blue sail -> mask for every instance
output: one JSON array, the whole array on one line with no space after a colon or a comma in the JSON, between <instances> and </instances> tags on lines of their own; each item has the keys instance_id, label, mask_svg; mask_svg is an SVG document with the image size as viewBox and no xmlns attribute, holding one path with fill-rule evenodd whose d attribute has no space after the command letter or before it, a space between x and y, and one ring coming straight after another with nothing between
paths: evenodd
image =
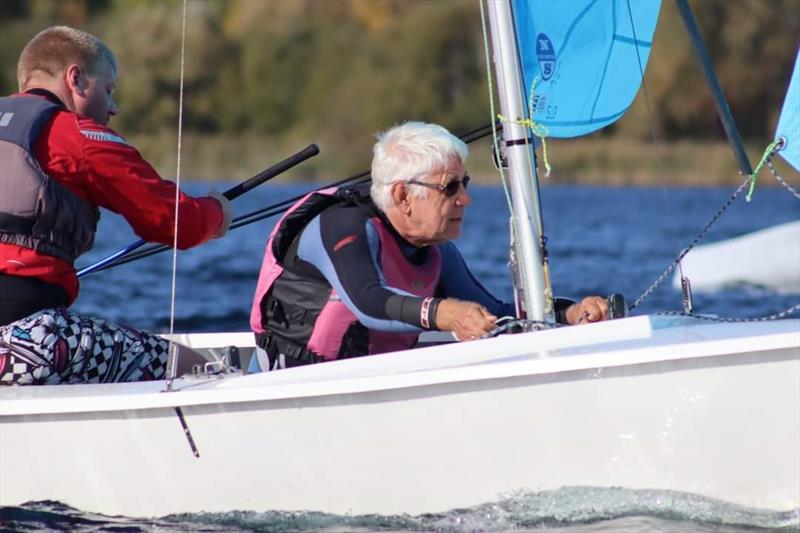
<instances>
[{"instance_id":1,"label":"blue sail","mask_svg":"<svg viewBox=\"0 0 800 533\"><path fill-rule=\"evenodd\" d=\"M627 111L639 88L649 55L660 7L660 0L512 0L513 10L527 100L533 87L533 120L546 128L548 137L574 137L587 134L613 123Z\"/></svg>"},{"instance_id":2,"label":"blue sail","mask_svg":"<svg viewBox=\"0 0 800 533\"><path fill-rule=\"evenodd\" d=\"M799 48L787 93L784 102L775 134L775 139L785 139L785 145L778 153L790 164L800 172L800 50Z\"/></svg>"}]
</instances>

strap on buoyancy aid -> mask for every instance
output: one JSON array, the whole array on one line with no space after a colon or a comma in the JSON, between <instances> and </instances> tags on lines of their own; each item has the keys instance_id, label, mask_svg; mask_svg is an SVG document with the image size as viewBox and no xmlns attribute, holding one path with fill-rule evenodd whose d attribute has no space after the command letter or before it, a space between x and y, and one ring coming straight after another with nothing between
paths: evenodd
<instances>
[{"instance_id":1,"label":"strap on buoyancy aid","mask_svg":"<svg viewBox=\"0 0 800 533\"><path fill-rule=\"evenodd\" d=\"M280 355L292 361L288 366L296 366L326 361L326 358L307 348L305 344L319 316L319 309L308 309L267 295L262 302L262 312L268 327L264 333L255 333L257 345L267 353L271 368ZM367 355L368 351L368 330L356 320L344 333L340 349L336 359L342 359ZM303 343L284 337L281 333L297 336Z\"/></svg>"},{"instance_id":2,"label":"strap on buoyancy aid","mask_svg":"<svg viewBox=\"0 0 800 533\"><path fill-rule=\"evenodd\" d=\"M255 335L257 344L261 348L267 353L271 366L281 354L302 364L311 364L322 361L323 359L300 345L279 336L273 333L260 333Z\"/></svg>"},{"instance_id":3,"label":"strap on buoyancy aid","mask_svg":"<svg viewBox=\"0 0 800 533\"><path fill-rule=\"evenodd\" d=\"M272 363L281 354L290 359L296 360L298 364L309 364L327 360L306 346L321 311L327 301L330 293L330 287L325 279L314 275L295 263L298 238L289 247L284 265L283 278L291 277L298 281L302 281L307 290L303 298L304 305L298 305L282 297L283 280L277 280L272 290L262 298L261 305L262 320L265 326L265 332L256 334L257 343L268 355ZM352 357L366 354L368 349L368 330L356 321L345 332L337 359ZM277 298L274 291L279 293Z\"/></svg>"},{"instance_id":4,"label":"strap on buoyancy aid","mask_svg":"<svg viewBox=\"0 0 800 533\"><path fill-rule=\"evenodd\" d=\"M296 366L324 362L325 358L306 348L305 346L284 338L272 331L267 331L263 333L255 333L256 344L264 350L270 360L270 368L274 365L275 360L281 355L296 362L287 366ZM336 360L342 359L366 356L368 348L368 330L361 324L355 321L348 329L343 337L341 349ZM273 300L276 304L281 305L277 300Z\"/></svg>"}]
</instances>

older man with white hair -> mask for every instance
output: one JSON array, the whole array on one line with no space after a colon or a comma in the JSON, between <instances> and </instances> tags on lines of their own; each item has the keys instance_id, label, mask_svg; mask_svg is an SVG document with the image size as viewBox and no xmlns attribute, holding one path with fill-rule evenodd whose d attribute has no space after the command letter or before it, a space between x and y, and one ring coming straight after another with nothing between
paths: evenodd
<instances>
[{"instance_id":1,"label":"older man with white hair","mask_svg":"<svg viewBox=\"0 0 800 533\"><path fill-rule=\"evenodd\" d=\"M459 340L472 340L493 329L498 316L514 314L514 306L494 298L472 275L452 240L460 236L464 214L471 201L467 188L471 180L464 166L469 152L463 142L441 126L410 121L382 133L375 144L369 195L364 186L346 189L328 189L309 194L294 205L275 228L268 242L251 313L251 324L260 349L249 370L269 370L337 359L405 349L413 346L422 330L452 331ZM608 309L604 298L590 297L577 304L564 301L559 318L566 323L576 323L579 318L594 321L607 318Z\"/></svg>"}]
</instances>

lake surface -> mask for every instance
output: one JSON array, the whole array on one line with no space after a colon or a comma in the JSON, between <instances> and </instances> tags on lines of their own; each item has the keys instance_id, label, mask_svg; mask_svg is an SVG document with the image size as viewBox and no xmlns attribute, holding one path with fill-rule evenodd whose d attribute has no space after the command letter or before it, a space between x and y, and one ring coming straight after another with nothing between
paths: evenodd
<instances>
[{"instance_id":1,"label":"lake surface","mask_svg":"<svg viewBox=\"0 0 800 533\"><path fill-rule=\"evenodd\" d=\"M153 531L474 531L599 532L710 532L799 531L800 510L783 513L766 513L692 495L668 492L582 487L532 494L509 495L494 503L435 515L378 517L374 516L337 516L265 509L259 513L236 512L171 516L146 520L90 514L50 501L0 509L0 531L43 530L148 532ZM729 188L658 189L551 186L542 191L553 286L557 295L572 297L619 292L633 303L689 243L733 192ZM274 217L236 230L224 238L178 255L176 331L248 330L249 309L266 239L275 221ZM74 310L95 314L145 329L164 331L169 327L172 256L169 252L87 276ZM469 265L490 290L503 299L512 298L507 265L508 213L502 188L475 186L459 245ZM714 226L704 242L720 240L800 218L800 203L783 189L759 188L750 204L740 198ZM695 296L695 311L734 318L762 317L800 304L800 293L778 293L761 287L741 286ZM95 249L79 262L84 267L136 240L121 218L104 212ZM242 215L306 191L312 186L266 185L233 202L235 215ZM667 279L633 314L682 310L681 298ZM187 190L203 194L206 185L188 184Z\"/></svg>"},{"instance_id":2,"label":"lake surface","mask_svg":"<svg viewBox=\"0 0 800 533\"><path fill-rule=\"evenodd\" d=\"M655 189L550 186L542 189L545 231L548 241L552 283L556 295L575 298L591 294L622 293L630 303L636 300L692 240L733 192L730 188ZM249 311L267 237L277 218L271 218L234 230L224 238L178 254L175 330L196 332L248 330ZM96 314L144 329L168 331L170 310L172 251L86 276L74 310ZM513 298L508 267L508 212L504 193L501 187L476 187L471 190L473 203L467 210L459 246L469 266L490 291L504 300ZM759 188L750 204L741 196L718 221L701 244L724 239L800 218L800 202L784 189ZM778 312L800 303L800 293L779 294L761 287L745 286L709 293L695 293L695 311L733 318L758 317ZM104 213L95 248L79 260L84 267L137 240L123 220L110 213ZM306 191L312 186L265 185L234 201L234 216L246 214ZM671 276L633 312L637 314L682 310L681 293L671 287ZM189 184L188 190L204 194L207 185Z\"/></svg>"}]
</instances>

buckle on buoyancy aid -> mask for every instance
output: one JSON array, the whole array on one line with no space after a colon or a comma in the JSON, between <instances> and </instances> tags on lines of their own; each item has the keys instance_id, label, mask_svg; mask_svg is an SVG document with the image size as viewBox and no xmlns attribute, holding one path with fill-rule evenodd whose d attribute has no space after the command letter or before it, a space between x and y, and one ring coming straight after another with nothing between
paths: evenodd
<instances>
[{"instance_id":1,"label":"buckle on buoyancy aid","mask_svg":"<svg viewBox=\"0 0 800 533\"><path fill-rule=\"evenodd\" d=\"M296 343L267 332L265 333L256 334L256 339L257 345L265 351L271 363L282 354L286 357L300 362L304 364L312 364L323 360L315 354L315 353Z\"/></svg>"}]
</instances>

